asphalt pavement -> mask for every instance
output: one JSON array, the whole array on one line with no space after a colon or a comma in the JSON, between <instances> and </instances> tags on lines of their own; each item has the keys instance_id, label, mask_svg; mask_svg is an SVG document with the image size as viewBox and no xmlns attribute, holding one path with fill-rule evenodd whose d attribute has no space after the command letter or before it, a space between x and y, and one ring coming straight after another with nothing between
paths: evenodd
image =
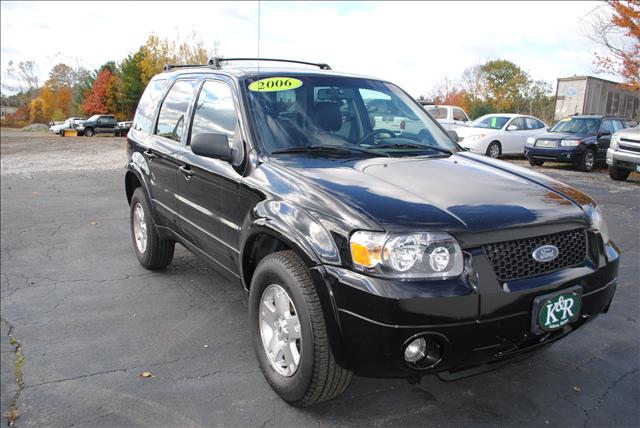
<instances>
[{"instance_id":1,"label":"asphalt pavement","mask_svg":"<svg viewBox=\"0 0 640 428\"><path fill-rule=\"evenodd\" d=\"M1 130L1 186L1 398L4 425L10 415L17 426L189 427L202 426L533 426L628 427L640 425L640 330L639 326L640 230L640 178L634 174L629 182L613 182L602 168L589 175L551 164L536 169L588 193L601 204L613 238L623 251L617 292L609 313L531 358L483 374L449 383L429 376L416 386L401 380L355 378L347 391L335 400L305 410L289 406L274 394L261 374L250 341L245 291L230 283L179 245L172 265L164 271L150 272L139 266L132 250L123 180L124 139L111 137L65 138L45 134Z\"/></svg>"}]
</instances>

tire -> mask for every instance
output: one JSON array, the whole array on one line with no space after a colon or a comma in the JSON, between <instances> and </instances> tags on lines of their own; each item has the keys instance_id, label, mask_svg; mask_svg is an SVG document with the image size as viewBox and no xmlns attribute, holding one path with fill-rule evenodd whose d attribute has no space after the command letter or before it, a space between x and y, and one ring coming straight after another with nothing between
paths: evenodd
<instances>
[{"instance_id":1,"label":"tire","mask_svg":"<svg viewBox=\"0 0 640 428\"><path fill-rule=\"evenodd\" d=\"M586 149L577 164L578 170L586 172L590 172L592 171L596 161L595 156L595 151L591 149Z\"/></svg>"},{"instance_id":2,"label":"tire","mask_svg":"<svg viewBox=\"0 0 640 428\"><path fill-rule=\"evenodd\" d=\"M544 161L533 158L534 157L530 155L528 158L530 166L542 166L544 163Z\"/></svg>"},{"instance_id":3,"label":"tire","mask_svg":"<svg viewBox=\"0 0 640 428\"><path fill-rule=\"evenodd\" d=\"M498 159L501 155L501 146L499 142L495 141L493 141L488 146L486 151L486 155L492 158Z\"/></svg>"},{"instance_id":4,"label":"tire","mask_svg":"<svg viewBox=\"0 0 640 428\"><path fill-rule=\"evenodd\" d=\"M252 339L258 362L267 381L274 391L283 399L293 405L303 407L312 405L335 398L347 388L352 378L352 373L337 364L330 348L323 312L313 281L305 264L293 251L281 251L269 255L260 261L255 271L251 284L249 296L249 313ZM278 324L283 325L284 321L272 323L267 319L275 319L278 315L277 298L270 305L270 293L276 292L282 299L282 290L289 299L289 305L283 305L291 312L282 319L288 322L282 330L287 336L282 341L276 332ZM298 351L299 359L295 370L290 363L284 374L278 371L283 369L275 359L270 357L266 349L272 342L276 344L276 357L283 351L282 362L286 363L285 351L290 345L295 351L289 350L289 355ZM295 313L297 321L299 339L291 339L286 328L293 317L291 313ZM277 340L273 341L273 336L277 336ZM269 340L268 332L272 333Z\"/></svg>"},{"instance_id":5,"label":"tire","mask_svg":"<svg viewBox=\"0 0 640 428\"><path fill-rule=\"evenodd\" d=\"M631 172L631 170L617 167L613 166L609 166L608 170L610 178L617 181L623 181L627 179Z\"/></svg>"},{"instance_id":6,"label":"tire","mask_svg":"<svg viewBox=\"0 0 640 428\"><path fill-rule=\"evenodd\" d=\"M85 128L84 133L85 136L87 137L91 137L95 135L93 128L88 127L90 128Z\"/></svg>"},{"instance_id":7,"label":"tire","mask_svg":"<svg viewBox=\"0 0 640 428\"><path fill-rule=\"evenodd\" d=\"M174 254L175 246L175 242L167 240L161 240L157 232L156 226L153 221L150 208L142 188L138 187L134 192L131 199L130 220L130 225L134 251L141 265L150 270L160 269L165 267L171 263ZM142 211L142 221L136 226L137 219L136 214L137 209ZM144 239L139 239L141 238L139 230L144 228ZM144 240L145 244L140 243Z\"/></svg>"}]
</instances>

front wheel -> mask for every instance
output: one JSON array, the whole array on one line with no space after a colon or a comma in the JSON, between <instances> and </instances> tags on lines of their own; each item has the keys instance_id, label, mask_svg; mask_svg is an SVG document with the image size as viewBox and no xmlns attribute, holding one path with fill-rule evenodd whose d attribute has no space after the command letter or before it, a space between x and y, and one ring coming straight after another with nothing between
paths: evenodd
<instances>
[{"instance_id":1,"label":"front wheel","mask_svg":"<svg viewBox=\"0 0 640 428\"><path fill-rule=\"evenodd\" d=\"M84 133L85 136L90 137L91 137L95 134L93 129L91 128L85 128Z\"/></svg>"},{"instance_id":2,"label":"front wheel","mask_svg":"<svg viewBox=\"0 0 640 428\"><path fill-rule=\"evenodd\" d=\"M260 261L251 282L249 301L249 313L253 344L260 367L268 383L277 394L286 401L297 406L309 406L335 398L347 388L352 378L352 373L337 364L332 353L327 334L322 307L314 285L307 268L300 258L292 251L283 251L268 255Z\"/></svg>"},{"instance_id":3,"label":"front wheel","mask_svg":"<svg viewBox=\"0 0 640 428\"><path fill-rule=\"evenodd\" d=\"M530 166L542 166L544 163L544 161L542 160L535 159L534 157L530 155L528 158Z\"/></svg>"},{"instance_id":4,"label":"front wheel","mask_svg":"<svg viewBox=\"0 0 640 428\"><path fill-rule=\"evenodd\" d=\"M501 147L499 142L495 141L491 143L490 143L488 147L486 152L487 156L491 157L496 159L500 157L501 153Z\"/></svg>"},{"instance_id":5,"label":"front wheel","mask_svg":"<svg viewBox=\"0 0 640 428\"><path fill-rule=\"evenodd\" d=\"M588 172L592 171L595 164L595 152L591 149L587 149L582 155L578 162L577 166L580 171Z\"/></svg>"},{"instance_id":6,"label":"front wheel","mask_svg":"<svg viewBox=\"0 0 640 428\"><path fill-rule=\"evenodd\" d=\"M609 166L608 170L609 172L610 178L617 181L623 181L627 179L631 172L631 170L630 169L626 169L613 166Z\"/></svg>"}]
</instances>

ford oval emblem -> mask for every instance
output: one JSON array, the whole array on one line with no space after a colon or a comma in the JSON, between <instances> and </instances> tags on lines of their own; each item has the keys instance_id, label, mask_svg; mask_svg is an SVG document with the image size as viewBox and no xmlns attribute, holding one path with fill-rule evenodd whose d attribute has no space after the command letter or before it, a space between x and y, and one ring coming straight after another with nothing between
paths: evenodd
<instances>
[{"instance_id":1,"label":"ford oval emblem","mask_svg":"<svg viewBox=\"0 0 640 428\"><path fill-rule=\"evenodd\" d=\"M537 248L533 251L532 256L536 261L546 263L544 262L549 262L557 258L559 254L558 248L552 245L544 245Z\"/></svg>"}]
</instances>

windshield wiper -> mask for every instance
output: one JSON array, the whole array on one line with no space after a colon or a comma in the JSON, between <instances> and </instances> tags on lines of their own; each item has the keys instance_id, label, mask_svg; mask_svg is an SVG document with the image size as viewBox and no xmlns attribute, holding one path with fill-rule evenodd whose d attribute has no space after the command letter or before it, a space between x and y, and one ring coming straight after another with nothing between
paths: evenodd
<instances>
[{"instance_id":1,"label":"windshield wiper","mask_svg":"<svg viewBox=\"0 0 640 428\"><path fill-rule=\"evenodd\" d=\"M273 151L272 150L271 154L306 153L311 152L341 152L354 153L352 152L364 153L376 156L381 156L390 157L390 155L386 153L380 153L370 150L355 147L332 145L309 145L307 146L289 147L289 148Z\"/></svg>"},{"instance_id":2,"label":"windshield wiper","mask_svg":"<svg viewBox=\"0 0 640 428\"><path fill-rule=\"evenodd\" d=\"M417 143L390 143L382 145L376 146L375 145L375 149L394 148L400 148L417 149L426 150L426 149L440 152L445 153L450 155L454 154L450 150L438 147L431 146Z\"/></svg>"}]
</instances>

